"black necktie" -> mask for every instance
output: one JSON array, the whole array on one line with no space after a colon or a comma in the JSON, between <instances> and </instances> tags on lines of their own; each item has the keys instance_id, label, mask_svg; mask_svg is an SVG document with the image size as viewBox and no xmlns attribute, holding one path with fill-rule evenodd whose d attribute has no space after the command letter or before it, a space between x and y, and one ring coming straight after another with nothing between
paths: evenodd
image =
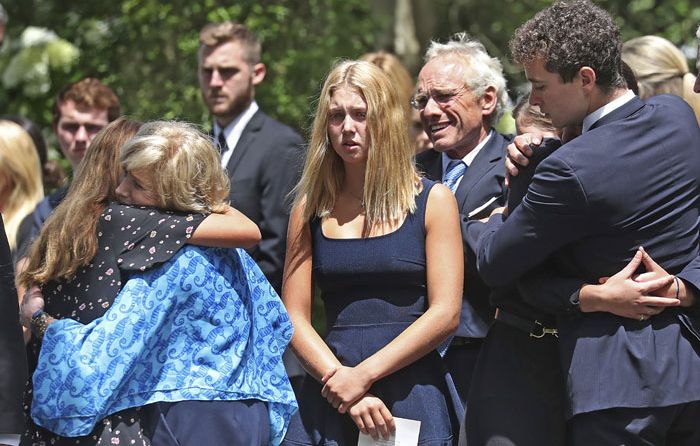
<instances>
[{"instance_id":1,"label":"black necktie","mask_svg":"<svg viewBox=\"0 0 700 446\"><path fill-rule=\"evenodd\" d=\"M219 152L222 156L229 148L223 131L220 131L218 137L218 142L217 147L219 151Z\"/></svg>"}]
</instances>

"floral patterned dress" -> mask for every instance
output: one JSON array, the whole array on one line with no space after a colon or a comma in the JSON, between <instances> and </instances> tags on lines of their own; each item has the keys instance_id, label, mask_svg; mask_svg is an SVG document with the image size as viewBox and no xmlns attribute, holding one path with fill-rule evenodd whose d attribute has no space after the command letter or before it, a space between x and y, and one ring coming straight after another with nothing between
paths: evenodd
<instances>
[{"instance_id":1,"label":"floral patterned dress","mask_svg":"<svg viewBox=\"0 0 700 446\"><path fill-rule=\"evenodd\" d=\"M90 263L78 271L70 280L49 282L42 289L45 302L45 311L55 318L70 318L79 322L88 323L102 316L110 306L127 280L131 272L143 271L167 261L180 249L205 217L203 214L186 214L145 207L130 206L113 203L103 211L98 224L98 251ZM21 441L21 446L34 445L40 446L59 445L127 445L150 446L146 427L141 424L143 413L142 408L133 408L116 413L102 420L89 435L75 438L59 437L33 423L28 415L28 427ZM33 371L41 345L33 340L28 347L29 369ZM32 397L31 383L28 384L25 399L25 411L29 416Z\"/></svg>"}]
</instances>

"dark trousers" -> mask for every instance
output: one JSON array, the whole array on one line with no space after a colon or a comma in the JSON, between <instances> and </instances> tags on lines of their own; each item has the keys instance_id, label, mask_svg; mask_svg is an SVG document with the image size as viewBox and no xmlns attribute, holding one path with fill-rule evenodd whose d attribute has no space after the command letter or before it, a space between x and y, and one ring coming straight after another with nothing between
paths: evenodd
<instances>
[{"instance_id":1,"label":"dark trousers","mask_svg":"<svg viewBox=\"0 0 700 446\"><path fill-rule=\"evenodd\" d=\"M467 401L464 427L460 435L460 446L546 446L565 446L566 423L564 416L564 382L560 367L557 338L547 335L539 339L531 337L528 333L496 321L490 329L484 342L475 368Z\"/></svg>"},{"instance_id":2,"label":"dark trousers","mask_svg":"<svg viewBox=\"0 0 700 446\"><path fill-rule=\"evenodd\" d=\"M476 342L472 344L460 345L451 345L444 356L443 361L453 379L458 395L463 406L465 405L467 396L478 355L483 342Z\"/></svg>"},{"instance_id":3,"label":"dark trousers","mask_svg":"<svg viewBox=\"0 0 700 446\"><path fill-rule=\"evenodd\" d=\"M603 445L628 446L695 446L700 445L700 402L693 402L666 407L656 408L616 408L591 412L574 416L569 422L569 445L574 446Z\"/></svg>"},{"instance_id":4,"label":"dark trousers","mask_svg":"<svg viewBox=\"0 0 700 446\"><path fill-rule=\"evenodd\" d=\"M247 446L268 445L270 441L269 416L266 403L258 400L243 400L241 401L185 401L174 403L156 403L149 405L152 446Z\"/></svg>"}]
</instances>

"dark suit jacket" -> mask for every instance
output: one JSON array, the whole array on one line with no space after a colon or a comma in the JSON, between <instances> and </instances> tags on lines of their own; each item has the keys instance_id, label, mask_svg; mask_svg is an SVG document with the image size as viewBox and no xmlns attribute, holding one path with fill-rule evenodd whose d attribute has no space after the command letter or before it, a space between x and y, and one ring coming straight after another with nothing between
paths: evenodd
<instances>
[{"instance_id":1,"label":"dark suit jacket","mask_svg":"<svg viewBox=\"0 0 700 446\"><path fill-rule=\"evenodd\" d=\"M505 204L506 192L504 185L505 174L504 156L509 140L494 131L492 137L475 158L465 173L455 193L462 220L483 218L489 215L492 210ZM489 301L490 290L477 274L474 252L465 243L465 269L463 303L461 312L460 325L454 335L459 336L477 338L485 337L489 326L493 319L494 311ZM433 149L417 154L416 161L418 167L430 180L442 181L442 167L441 154Z\"/></svg>"},{"instance_id":2,"label":"dark suit jacket","mask_svg":"<svg viewBox=\"0 0 700 446\"><path fill-rule=\"evenodd\" d=\"M620 271L641 244L662 267L674 275L697 258L700 222L700 130L690 108L678 97L665 95L651 98L645 103L637 97L596 122L592 129L558 149L539 165L522 204L506 220L494 215L487 224L471 222L467 226L468 240L477 253L479 271L487 284L497 286L510 284L547 259L556 262L557 274L590 283ZM694 338L687 326L691 323L682 310L669 309L645 322L618 317L608 313L563 314L559 319L560 347L563 369L568 372L568 395L571 405L569 415L615 407L658 407L700 400L700 360Z\"/></svg>"},{"instance_id":3,"label":"dark suit jacket","mask_svg":"<svg viewBox=\"0 0 700 446\"><path fill-rule=\"evenodd\" d=\"M255 222L260 228L262 239L260 243L249 252L278 293L281 289L283 267L286 248L286 234L290 209L291 199L288 195L299 179L304 158L302 139L296 132L258 110L245 128L235 148L227 166L228 173L231 180L231 190L230 195L231 205Z\"/></svg>"},{"instance_id":4,"label":"dark suit jacket","mask_svg":"<svg viewBox=\"0 0 700 446\"><path fill-rule=\"evenodd\" d=\"M16 290L14 284L14 272L10 250L4 228L4 224L0 216L0 434L22 434L25 428L22 407L22 397L27 378L27 362L23 338L18 316L19 312Z\"/></svg>"}]
</instances>

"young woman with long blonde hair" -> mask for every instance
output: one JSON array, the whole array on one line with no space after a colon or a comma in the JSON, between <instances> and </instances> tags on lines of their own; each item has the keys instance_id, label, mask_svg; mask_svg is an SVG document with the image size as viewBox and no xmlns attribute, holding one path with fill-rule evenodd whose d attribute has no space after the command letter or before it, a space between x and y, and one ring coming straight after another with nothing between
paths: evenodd
<instances>
[{"instance_id":1,"label":"young woman with long blonde hair","mask_svg":"<svg viewBox=\"0 0 700 446\"><path fill-rule=\"evenodd\" d=\"M289 445L357 444L358 432L387 437L394 428L394 417L421 420L420 444L451 445L456 437L460 409L451 396L454 389L436 348L454 331L458 323L463 275L463 260L457 208L453 194L444 186L420 178L412 164L413 147L407 136L405 110L395 86L380 69L368 62L349 61L338 64L328 75L319 98L311 141L291 216L282 296L295 329L291 345L309 373L299 398L299 413L293 418L285 441ZM319 287L325 304L328 332L324 340L311 324L313 282Z\"/></svg>"}]
</instances>

